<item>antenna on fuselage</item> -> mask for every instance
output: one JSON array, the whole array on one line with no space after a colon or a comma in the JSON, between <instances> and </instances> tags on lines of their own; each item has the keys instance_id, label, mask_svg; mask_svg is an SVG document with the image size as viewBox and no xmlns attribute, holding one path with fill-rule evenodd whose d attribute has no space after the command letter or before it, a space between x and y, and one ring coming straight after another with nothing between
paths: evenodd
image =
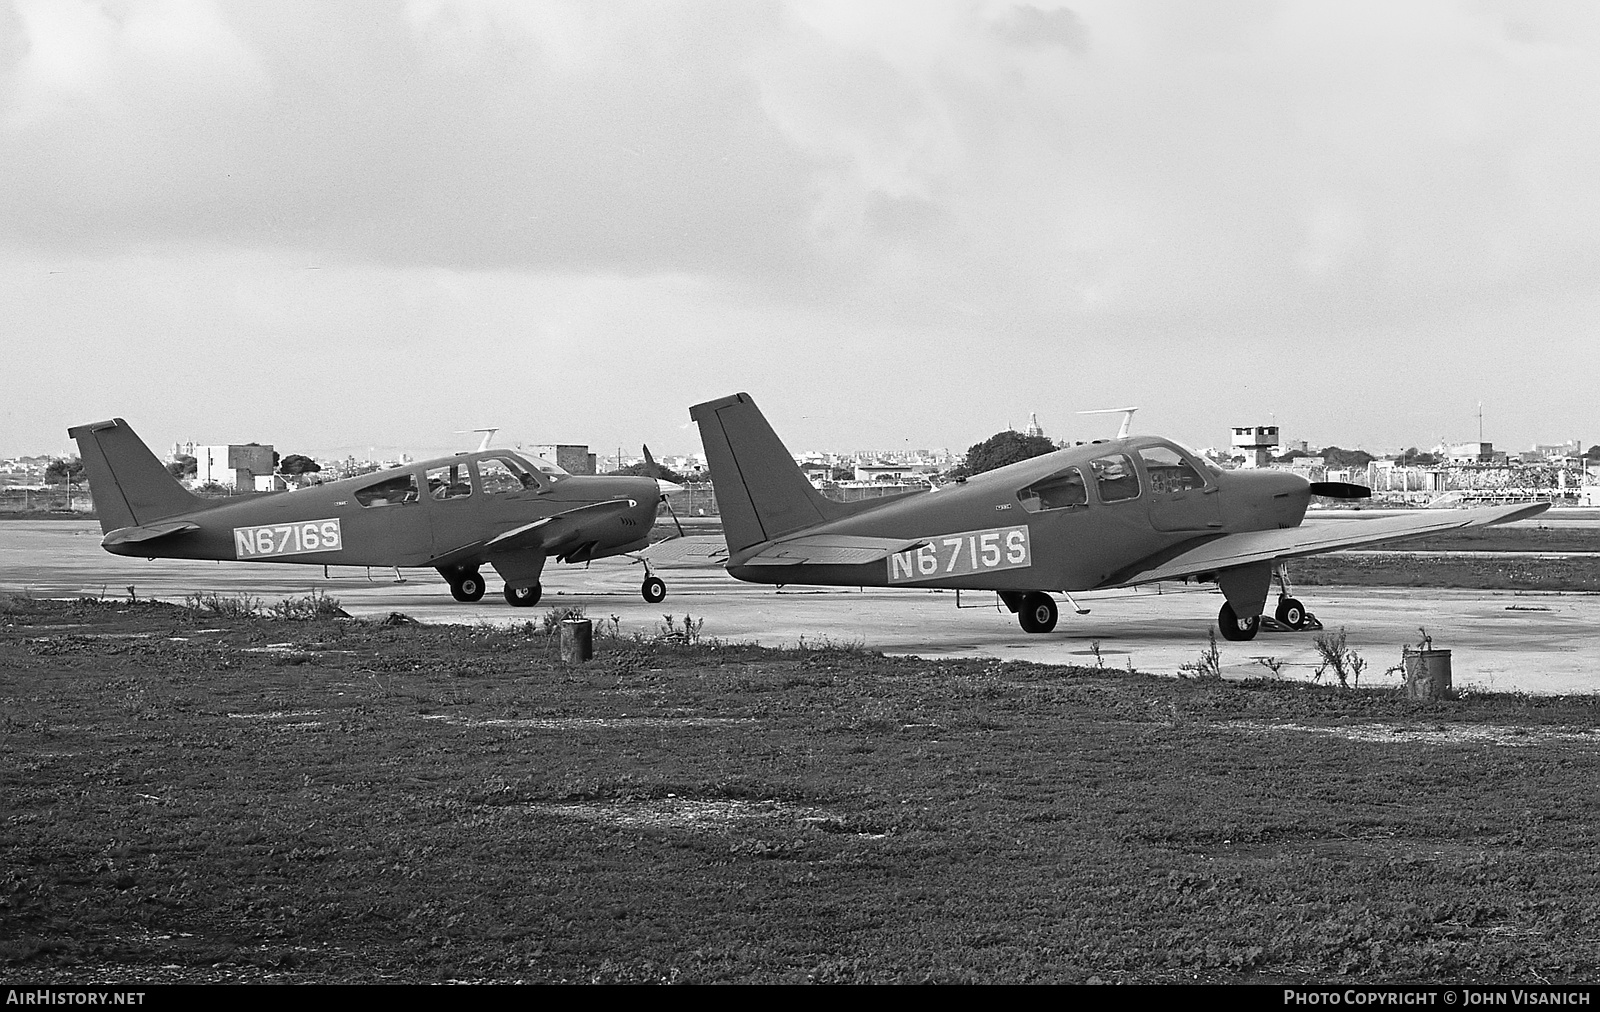
<instances>
[{"instance_id":1,"label":"antenna on fuselage","mask_svg":"<svg viewBox=\"0 0 1600 1012\"><path fill-rule=\"evenodd\" d=\"M1124 408L1083 410L1076 412L1081 415L1096 414L1122 414L1123 418L1116 438L1120 439L1128 437L1130 431L1133 414L1140 409L1137 407L1122 407Z\"/></svg>"},{"instance_id":2,"label":"antenna on fuselage","mask_svg":"<svg viewBox=\"0 0 1600 1012\"><path fill-rule=\"evenodd\" d=\"M484 433L483 437L475 452L482 452L488 449L494 434L498 431L498 427L485 427L466 430L454 430L459 433L473 432Z\"/></svg>"}]
</instances>

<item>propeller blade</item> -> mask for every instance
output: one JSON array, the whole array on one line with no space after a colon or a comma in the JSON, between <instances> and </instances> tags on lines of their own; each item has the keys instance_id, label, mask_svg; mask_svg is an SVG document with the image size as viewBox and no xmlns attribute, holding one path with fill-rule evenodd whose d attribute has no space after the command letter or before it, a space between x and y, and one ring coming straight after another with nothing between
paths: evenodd
<instances>
[{"instance_id":1,"label":"propeller blade","mask_svg":"<svg viewBox=\"0 0 1600 1012\"><path fill-rule=\"evenodd\" d=\"M663 486L663 493L660 500L666 507L677 529L679 537L686 536L680 520L672 506L669 497L670 493L666 491L665 486L672 486L672 491L682 491L682 487L669 482L662 481L658 479L658 483Z\"/></svg>"},{"instance_id":2,"label":"propeller blade","mask_svg":"<svg viewBox=\"0 0 1600 1012\"><path fill-rule=\"evenodd\" d=\"M1344 499L1358 499L1371 498L1372 490L1365 486L1351 483L1339 482L1312 482L1309 487L1312 494L1331 498Z\"/></svg>"}]
</instances>

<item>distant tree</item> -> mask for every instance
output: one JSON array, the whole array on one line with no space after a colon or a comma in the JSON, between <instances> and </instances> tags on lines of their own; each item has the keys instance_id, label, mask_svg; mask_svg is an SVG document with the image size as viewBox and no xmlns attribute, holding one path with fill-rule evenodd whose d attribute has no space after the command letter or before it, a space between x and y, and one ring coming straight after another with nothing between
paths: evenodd
<instances>
[{"instance_id":1,"label":"distant tree","mask_svg":"<svg viewBox=\"0 0 1600 1012\"><path fill-rule=\"evenodd\" d=\"M1289 463L1298 458L1312 455L1296 448L1278 456L1271 457L1271 461L1279 463Z\"/></svg>"},{"instance_id":2,"label":"distant tree","mask_svg":"<svg viewBox=\"0 0 1600 1012\"><path fill-rule=\"evenodd\" d=\"M80 460L73 458L53 460L46 468L44 474L44 481L48 484L64 484L69 482L76 483L81 482L83 468Z\"/></svg>"},{"instance_id":3,"label":"distant tree","mask_svg":"<svg viewBox=\"0 0 1600 1012\"><path fill-rule=\"evenodd\" d=\"M1430 452L1421 451L1416 447L1411 447L1402 451L1397 458L1397 463L1402 466L1430 466L1440 463L1439 456Z\"/></svg>"},{"instance_id":4,"label":"distant tree","mask_svg":"<svg viewBox=\"0 0 1600 1012\"><path fill-rule=\"evenodd\" d=\"M297 475L320 472L322 468L315 460L304 455L298 454L291 454L282 458L278 466L280 473L287 475Z\"/></svg>"},{"instance_id":5,"label":"distant tree","mask_svg":"<svg viewBox=\"0 0 1600 1012\"><path fill-rule=\"evenodd\" d=\"M1047 453L1053 452L1057 447L1046 437L1025 435L1013 430L1007 430L969 447L964 463L951 472L953 478L968 477Z\"/></svg>"},{"instance_id":6,"label":"distant tree","mask_svg":"<svg viewBox=\"0 0 1600 1012\"><path fill-rule=\"evenodd\" d=\"M1329 446L1321 452L1327 467L1338 469L1359 469L1364 468L1374 459L1371 454L1359 449L1345 450L1336 446Z\"/></svg>"},{"instance_id":7,"label":"distant tree","mask_svg":"<svg viewBox=\"0 0 1600 1012\"><path fill-rule=\"evenodd\" d=\"M1600 460L1600 445L1592 445L1583 456L1587 459L1594 460Z\"/></svg>"},{"instance_id":8,"label":"distant tree","mask_svg":"<svg viewBox=\"0 0 1600 1012\"><path fill-rule=\"evenodd\" d=\"M606 473L615 476L636 476L653 478L679 484L683 484L691 480L687 476L658 464L638 463Z\"/></svg>"},{"instance_id":9,"label":"distant tree","mask_svg":"<svg viewBox=\"0 0 1600 1012\"><path fill-rule=\"evenodd\" d=\"M197 461L192 455L179 455L166 465L167 471L176 479L193 478L197 473Z\"/></svg>"},{"instance_id":10,"label":"distant tree","mask_svg":"<svg viewBox=\"0 0 1600 1012\"><path fill-rule=\"evenodd\" d=\"M831 469L830 476L833 481L844 481L853 480L855 476L855 472L853 468L847 467L835 467Z\"/></svg>"}]
</instances>

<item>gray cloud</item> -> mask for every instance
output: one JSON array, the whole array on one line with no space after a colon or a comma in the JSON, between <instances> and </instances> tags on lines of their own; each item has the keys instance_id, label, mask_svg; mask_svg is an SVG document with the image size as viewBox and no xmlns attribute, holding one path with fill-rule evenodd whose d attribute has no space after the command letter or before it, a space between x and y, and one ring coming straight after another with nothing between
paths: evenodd
<instances>
[{"instance_id":1,"label":"gray cloud","mask_svg":"<svg viewBox=\"0 0 1600 1012\"><path fill-rule=\"evenodd\" d=\"M1082 19L1069 8L1046 10L1030 5L1022 4L1010 9L1005 16L994 23L994 30L999 37L1009 42L1030 46L1062 46L1074 54L1083 55L1089 50L1089 31Z\"/></svg>"},{"instance_id":2,"label":"gray cloud","mask_svg":"<svg viewBox=\"0 0 1600 1012\"><path fill-rule=\"evenodd\" d=\"M1182 425L1226 427L1224 398L1263 403L1289 379L1317 425L1371 426L1481 398L1484 379L1524 389L1492 364L1510 348L1579 371L1599 365L1591 335L1600 266L1600 13L1588 6L1511 3L1034 3L928 0L903 7L854 1L609 4L520 0L418 0L412 4L0 1L0 265L9 280L0 325L17 367L46 372L62 334L82 342L86 389L118 393L121 374L86 352L117 347L157 360L183 347L188 388L228 391L217 410L245 411L237 380L202 350L315 346L368 405L389 404L385 375L420 384L446 374L461 348L486 361L543 361L593 347L620 364L673 362L669 383L623 393L624 411L677 418L688 397L811 374L825 351L830 396L871 402L883 375L956 373L957 394L881 412L934 427L969 411L961 437L982 438L981 405L1095 400L1066 377L1134 378ZM1388 357L1429 370L1430 388L1404 403L1371 393L1365 371ZM583 425L629 429L581 386L548 393L541 406ZM1600 432L1593 406L1556 404L1530 378L1524 388ZM399 346L409 363L363 371L369 349ZM462 428L444 399L434 427ZM281 410L264 391L250 411Z\"/></svg>"}]
</instances>

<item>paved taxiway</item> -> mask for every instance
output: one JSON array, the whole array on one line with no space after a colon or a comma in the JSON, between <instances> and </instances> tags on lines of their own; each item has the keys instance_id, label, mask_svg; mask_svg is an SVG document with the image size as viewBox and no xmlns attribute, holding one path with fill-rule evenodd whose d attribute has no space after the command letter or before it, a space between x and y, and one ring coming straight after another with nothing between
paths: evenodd
<instances>
[{"instance_id":1,"label":"paved taxiway","mask_svg":"<svg viewBox=\"0 0 1600 1012\"><path fill-rule=\"evenodd\" d=\"M269 602L319 589L337 597L350 614L376 618L398 610L422 621L516 623L540 619L553 604L582 603L592 618L619 617L621 633L655 633L667 613L704 620L702 636L778 646L832 640L897 654L937 657L988 657L1049 663L1096 664L1114 667L1175 675L1200 655L1222 599L1216 592L1181 584L1077 596L1092 614L1076 616L1057 594L1061 618L1053 634L1026 635L990 594L962 594L960 610L954 592L757 587L738 583L719 570L660 569L670 591L665 602L650 606L639 597L640 567L626 560L604 560L587 569L552 564L545 572L545 599L534 609L513 609L501 598L496 578L484 600L469 606L452 601L445 583L429 571L407 571L407 582L396 584L393 572L334 567L329 580L314 566L127 559L103 552L96 522L64 521L0 521L0 591L46 597L127 596L130 584L139 597L181 602L188 593L250 594ZM1451 649L1456 686L1538 693L1600 692L1600 595L1304 586L1298 594L1331 632L1345 626L1349 645L1368 662L1364 683L1396 684L1383 670L1399 663L1402 644L1417 642L1424 626L1438 647ZM1283 677L1309 678L1318 664L1312 633L1262 632L1252 643L1218 642L1223 672L1228 677L1266 676L1260 657L1277 659Z\"/></svg>"}]
</instances>

